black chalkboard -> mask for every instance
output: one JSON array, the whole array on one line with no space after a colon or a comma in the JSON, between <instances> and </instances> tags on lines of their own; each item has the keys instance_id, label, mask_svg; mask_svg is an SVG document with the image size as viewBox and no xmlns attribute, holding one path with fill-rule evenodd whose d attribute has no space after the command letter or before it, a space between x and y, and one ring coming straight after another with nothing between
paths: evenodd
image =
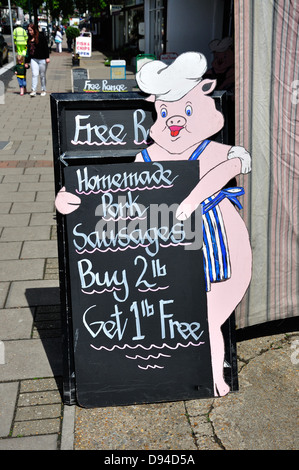
<instances>
[{"instance_id":1,"label":"black chalkboard","mask_svg":"<svg viewBox=\"0 0 299 470\"><path fill-rule=\"evenodd\" d=\"M76 80L76 87L74 87L74 92L97 93L126 93L131 91L138 90L138 87L135 80L124 79L124 80L99 79L98 79L82 79Z\"/></svg>"},{"instance_id":2,"label":"black chalkboard","mask_svg":"<svg viewBox=\"0 0 299 470\"><path fill-rule=\"evenodd\" d=\"M81 197L81 206L67 217L67 235L75 359L76 390L78 403L83 407L120 405L162 401L170 401L213 396L213 391L202 250L201 213L197 211L192 221L180 222L175 218L176 207L187 196L198 180L198 162L145 163L66 167L64 171L66 190Z\"/></svg>"},{"instance_id":3,"label":"black chalkboard","mask_svg":"<svg viewBox=\"0 0 299 470\"><path fill-rule=\"evenodd\" d=\"M72 82L73 91L75 92L79 91L78 86L78 82L82 80L88 79L88 70L84 68L73 68L72 71Z\"/></svg>"},{"instance_id":4,"label":"black chalkboard","mask_svg":"<svg viewBox=\"0 0 299 470\"><path fill-rule=\"evenodd\" d=\"M149 130L155 119L155 110L153 104L145 101L141 93L135 92L125 93L96 93L91 96L87 93L57 94L51 94L53 136L54 154L54 159L69 159L87 157L91 158L108 157L120 157L136 155L139 151L147 146L149 141Z\"/></svg>"},{"instance_id":5,"label":"black chalkboard","mask_svg":"<svg viewBox=\"0 0 299 470\"><path fill-rule=\"evenodd\" d=\"M137 174L150 164L133 164L136 154L150 143L148 132L155 119L154 104L144 100L144 94L137 92L122 93L82 93L52 94L50 98L51 108L55 181L55 194L66 184L69 191L76 191L77 171L85 168L88 174L96 173L115 174L122 165L127 169L132 167ZM82 406L101 406L93 403L107 403L101 395L104 381L93 380L89 383L90 378L88 364L98 372L99 351L88 346L95 340L96 348L100 339L100 333L94 337L82 322L82 314L78 309L91 307L86 303L91 294L80 293L75 275L78 270L79 254L74 253L73 239L70 234L79 219L92 226L86 226L87 231L94 229L95 209L99 204L94 199L100 195L81 196L82 204L78 210L66 216L56 212L59 265L59 275L63 337L63 402L69 405L77 404L79 399ZM181 366L187 358L192 368L197 364L203 375L199 378L196 371L191 383L189 366L174 370L175 361L171 359L170 368L162 381L153 386L158 369L148 370L147 379L141 386L137 375L135 386L136 392L133 399L139 402L171 400L192 397L211 396L212 390L208 350L208 339L200 349L183 348L179 350L178 361ZM168 273L179 277L172 277L174 283L183 284L187 289L185 297L191 304L200 305L201 326L206 332L204 299L201 248L191 252L174 246L160 251L161 261L147 264L153 273L163 273L163 266L169 266ZM168 190L150 191L140 191L140 202L147 204L162 204L179 203L195 183L194 175L199 173L190 169L195 162L169 162L169 169L182 175L176 182L172 193ZM237 366L234 333L234 314L222 327L225 345L225 379L233 391L238 389ZM122 258L119 253L112 253L109 257L103 254L103 261L110 270L121 262L130 274L130 285L134 276L139 275L144 262L141 258L134 264L137 254L136 250L127 250L126 257ZM145 315L157 301L161 292L151 292L151 301L145 302L141 292L131 301L132 315ZM112 395L115 403L131 403L134 391L132 383ZM114 366L104 360L105 373L109 373L107 363L114 372L108 386L113 386L118 380L115 370L123 372L123 358L119 358ZM184 274L193 272L196 262L199 269L195 270L198 282L195 290L188 284L186 275L182 280L178 263L184 265ZM185 322L193 322L193 311L182 306ZM225 107L225 95L215 96L217 108ZM214 139L225 143L226 134L221 131ZM173 395L173 388L178 379L181 384L177 393ZM95 319L90 318L88 324L91 329L96 328L97 324L91 325ZM147 324L153 326L154 315L149 316ZM126 359L125 363L131 367L135 360ZM111 307L110 303L101 307L101 312ZM170 314L167 308L172 304L165 304L165 314ZM90 309L86 315L93 315L96 310ZM96 397L95 401L89 399L93 391ZM139 326L148 335L145 324ZM176 305L183 301L176 296ZM113 312L107 310L108 320ZM207 364L203 372L201 364ZM195 215L194 223L200 219ZM169 292L177 291L173 286ZM161 321L158 326L154 331L161 327ZM119 126L117 134L115 125ZM172 374L170 381L165 383Z\"/></svg>"}]
</instances>

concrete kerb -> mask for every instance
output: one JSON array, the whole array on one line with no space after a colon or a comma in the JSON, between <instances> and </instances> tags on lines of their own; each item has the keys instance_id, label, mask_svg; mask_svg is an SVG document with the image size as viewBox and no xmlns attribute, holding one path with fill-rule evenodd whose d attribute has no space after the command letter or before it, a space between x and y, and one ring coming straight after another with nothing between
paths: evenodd
<instances>
[{"instance_id":1,"label":"concrete kerb","mask_svg":"<svg viewBox=\"0 0 299 470\"><path fill-rule=\"evenodd\" d=\"M14 62L12 61L0 68L0 76L7 72L9 70L14 66Z\"/></svg>"},{"instance_id":2,"label":"concrete kerb","mask_svg":"<svg viewBox=\"0 0 299 470\"><path fill-rule=\"evenodd\" d=\"M61 434L61 439L60 450L74 450L74 440L75 424L76 406L74 405L70 406L64 405L63 416L63 420Z\"/></svg>"}]
</instances>

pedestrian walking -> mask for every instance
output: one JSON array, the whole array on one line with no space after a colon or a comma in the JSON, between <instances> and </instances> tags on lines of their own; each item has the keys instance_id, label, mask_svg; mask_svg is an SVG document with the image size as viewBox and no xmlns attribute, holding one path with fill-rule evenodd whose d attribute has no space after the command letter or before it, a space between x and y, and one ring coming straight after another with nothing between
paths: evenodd
<instances>
[{"instance_id":1,"label":"pedestrian walking","mask_svg":"<svg viewBox=\"0 0 299 470\"><path fill-rule=\"evenodd\" d=\"M59 27L57 27L55 38L54 40L56 44L56 52L61 53L62 51L62 35L61 28Z\"/></svg>"},{"instance_id":2,"label":"pedestrian walking","mask_svg":"<svg viewBox=\"0 0 299 470\"><path fill-rule=\"evenodd\" d=\"M14 71L18 81L20 89L20 95L23 96L26 92L26 74L25 59L24 55L18 55L17 58L17 63L14 67Z\"/></svg>"},{"instance_id":3,"label":"pedestrian walking","mask_svg":"<svg viewBox=\"0 0 299 470\"><path fill-rule=\"evenodd\" d=\"M36 90L38 82L38 78L40 75L41 89L41 96L46 96L46 73L47 65L50 61L49 56L49 50L46 38L38 29L35 25L31 23L28 27L28 32L29 36L28 39L26 60L27 64L30 62L32 73L32 90L30 94L31 98L32 97L36 96Z\"/></svg>"},{"instance_id":4,"label":"pedestrian walking","mask_svg":"<svg viewBox=\"0 0 299 470\"><path fill-rule=\"evenodd\" d=\"M28 35L24 28L19 25L17 25L14 30L13 33L13 37L16 48L17 55L21 55L25 56L27 47Z\"/></svg>"}]
</instances>

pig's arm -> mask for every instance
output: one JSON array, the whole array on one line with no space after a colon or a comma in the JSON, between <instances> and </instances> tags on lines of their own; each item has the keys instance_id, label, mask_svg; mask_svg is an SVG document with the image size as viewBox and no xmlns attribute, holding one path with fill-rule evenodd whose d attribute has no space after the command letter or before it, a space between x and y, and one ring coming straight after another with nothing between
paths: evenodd
<instances>
[{"instance_id":1,"label":"pig's arm","mask_svg":"<svg viewBox=\"0 0 299 470\"><path fill-rule=\"evenodd\" d=\"M141 152L137 154L135 158L135 162L144 162L144 160L142 156Z\"/></svg>"},{"instance_id":2,"label":"pig's arm","mask_svg":"<svg viewBox=\"0 0 299 470\"><path fill-rule=\"evenodd\" d=\"M233 178L241 173L247 173L251 170L250 163L250 155L242 147L232 147L231 151L228 154L226 160L207 172L185 200L181 203L176 212L176 217L180 220L186 220L198 206L206 199L219 191Z\"/></svg>"},{"instance_id":3,"label":"pig's arm","mask_svg":"<svg viewBox=\"0 0 299 470\"><path fill-rule=\"evenodd\" d=\"M55 206L58 212L65 215L70 213L76 210L80 205L81 201L79 197L69 192L67 192L65 187L63 187L57 194L55 200Z\"/></svg>"}]
</instances>

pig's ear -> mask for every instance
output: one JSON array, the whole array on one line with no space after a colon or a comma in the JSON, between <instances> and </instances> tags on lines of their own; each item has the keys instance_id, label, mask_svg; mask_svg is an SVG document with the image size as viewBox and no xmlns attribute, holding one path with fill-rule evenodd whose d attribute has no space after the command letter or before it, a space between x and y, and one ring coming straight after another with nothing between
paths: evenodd
<instances>
[{"instance_id":1,"label":"pig's ear","mask_svg":"<svg viewBox=\"0 0 299 470\"><path fill-rule=\"evenodd\" d=\"M145 97L145 101L151 102L155 102L156 98L156 97L155 95L152 95L148 96L146 99Z\"/></svg>"},{"instance_id":2,"label":"pig's ear","mask_svg":"<svg viewBox=\"0 0 299 470\"><path fill-rule=\"evenodd\" d=\"M204 94L210 94L215 89L217 82L216 80L205 79L201 81L200 86Z\"/></svg>"}]
</instances>

